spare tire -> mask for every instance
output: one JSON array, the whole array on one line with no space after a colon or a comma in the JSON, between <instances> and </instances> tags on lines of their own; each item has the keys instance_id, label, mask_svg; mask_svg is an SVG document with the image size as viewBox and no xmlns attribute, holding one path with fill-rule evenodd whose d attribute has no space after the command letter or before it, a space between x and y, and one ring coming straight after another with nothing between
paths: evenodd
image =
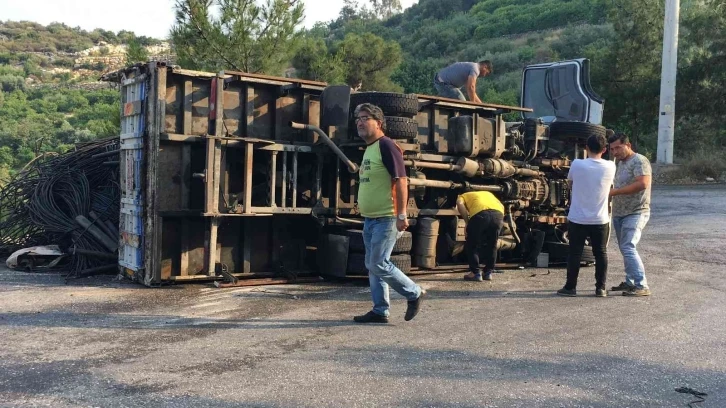
<instances>
[{"instance_id":1,"label":"spare tire","mask_svg":"<svg viewBox=\"0 0 726 408\"><path fill-rule=\"evenodd\" d=\"M413 242L412 233L408 231L403 231L402 236L396 241L391 254L408 253L411 251Z\"/></svg>"},{"instance_id":2,"label":"spare tire","mask_svg":"<svg viewBox=\"0 0 726 408\"><path fill-rule=\"evenodd\" d=\"M408 275L411 271L411 256L407 254L397 254L390 257L391 262L399 269L405 274Z\"/></svg>"},{"instance_id":3,"label":"spare tire","mask_svg":"<svg viewBox=\"0 0 726 408\"><path fill-rule=\"evenodd\" d=\"M347 230L346 234L349 238L349 252L354 253L365 253L365 247L363 237L363 231L359 230ZM411 232L407 231L404 231L401 237L396 241L391 254L404 253L408 253L411 249L413 240Z\"/></svg>"},{"instance_id":4,"label":"spare tire","mask_svg":"<svg viewBox=\"0 0 726 408\"><path fill-rule=\"evenodd\" d=\"M349 252L353 252L364 253L365 251L365 247L363 237L363 231L359 230L348 230L344 233L349 237Z\"/></svg>"},{"instance_id":5,"label":"spare tire","mask_svg":"<svg viewBox=\"0 0 726 408\"><path fill-rule=\"evenodd\" d=\"M553 263L567 263L569 252L569 245L565 243L556 243L551 242L543 244L546 249L542 251L549 253L549 261ZM582 264L590 264L595 262L594 254L593 254L591 245L584 245L583 252L580 260Z\"/></svg>"},{"instance_id":6,"label":"spare tire","mask_svg":"<svg viewBox=\"0 0 726 408\"><path fill-rule=\"evenodd\" d=\"M549 125L550 138L575 138L585 140L592 135L594 135L606 137L606 127L585 122L567 121L561 122L554 122Z\"/></svg>"},{"instance_id":7,"label":"spare tire","mask_svg":"<svg viewBox=\"0 0 726 408\"><path fill-rule=\"evenodd\" d=\"M348 261L346 275L367 275L368 271L365 265L365 255L363 254L350 253L348 256ZM407 254L399 254L390 256L390 261L405 274L409 274L411 269L411 256Z\"/></svg>"},{"instance_id":8,"label":"spare tire","mask_svg":"<svg viewBox=\"0 0 726 408\"><path fill-rule=\"evenodd\" d=\"M412 118L417 114L419 109L418 102L418 97L414 94L405 94L385 92L360 92L351 94L350 98L351 110L351 115L357 105L364 103L370 103L379 107L386 116L396 116Z\"/></svg>"},{"instance_id":9,"label":"spare tire","mask_svg":"<svg viewBox=\"0 0 726 408\"><path fill-rule=\"evenodd\" d=\"M414 139L418 137L418 123L415 119L391 116L386 116L385 119L386 124L385 135L392 139Z\"/></svg>"}]
</instances>

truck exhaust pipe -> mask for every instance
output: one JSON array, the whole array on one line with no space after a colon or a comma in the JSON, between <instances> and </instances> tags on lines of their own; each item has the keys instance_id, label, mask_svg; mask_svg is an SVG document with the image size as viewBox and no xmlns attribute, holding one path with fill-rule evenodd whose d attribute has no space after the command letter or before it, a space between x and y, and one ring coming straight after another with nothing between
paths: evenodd
<instances>
[{"instance_id":1,"label":"truck exhaust pipe","mask_svg":"<svg viewBox=\"0 0 726 408\"><path fill-rule=\"evenodd\" d=\"M500 192L504 190L503 186L491 185L487 185L471 184L466 182L462 183L456 183L452 181L430 180L426 180L410 178L409 183L410 186L419 187L424 187L446 189L463 189L469 191L479 191Z\"/></svg>"},{"instance_id":2,"label":"truck exhaust pipe","mask_svg":"<svg viewBox=\"0 0 726 408\"><path fill-rule=\"evenodd\" d=\"M357 173L359 170L359 166L351 161L325 133L318 127L313 125L307 124L297 123L292 121L288 123L293 129L308 130L313 131L321 137L321 138L347 166L350 173Z\"/></svg>"}]
</instances>

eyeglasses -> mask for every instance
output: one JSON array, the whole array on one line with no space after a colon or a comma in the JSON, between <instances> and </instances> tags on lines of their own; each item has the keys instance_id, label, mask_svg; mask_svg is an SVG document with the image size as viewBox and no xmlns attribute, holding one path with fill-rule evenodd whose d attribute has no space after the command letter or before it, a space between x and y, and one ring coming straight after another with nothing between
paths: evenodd
<instances>
[{"instance_id":1,"label":"eyeglasses","mask_svg":"<svg viewBox=\"0 0 726 408\"><path fill-rule=\"evenodd\" d=\"M361 122L365 122L373 118L369 117L370 116L363 116L361 117L356 117L355 119L355 123Z\"/></svg>"}]
</instances>

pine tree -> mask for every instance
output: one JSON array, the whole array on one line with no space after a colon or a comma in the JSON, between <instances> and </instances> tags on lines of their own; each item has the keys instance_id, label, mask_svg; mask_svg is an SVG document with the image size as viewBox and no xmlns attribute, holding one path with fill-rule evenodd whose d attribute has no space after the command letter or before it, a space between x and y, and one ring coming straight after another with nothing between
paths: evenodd
<instances>
[{"instance_id":1,"label":"pine tree","mask_svg":"<svg viewBox=\"0 0 726 408\"><path fill-rule=\"evenodd\" d=\"M176 23L171 30L171 40L180 65L188 68L216 72L223 70L234 70L252 73L262 73L280 75L291 59L298 45L300 34L297 28L303 21L303 0L266 0L265 5L260 5L254 0L177 0L175 5L176 13ZM218 17L212 16L211 10L215 6L218 10Z\"/></svg>"},{"instance_id":2,"label":"pine tree","mask_svg":"<svg viewBox=\"0 0 726 408\"><path fill-rule=\"evenodd\" d=\"M145 47L143 47L135 38L129 41L125 56L126 62L129 65L140 62L143 63L148 61L149 55Z\"/></svg>"}]
</instances>

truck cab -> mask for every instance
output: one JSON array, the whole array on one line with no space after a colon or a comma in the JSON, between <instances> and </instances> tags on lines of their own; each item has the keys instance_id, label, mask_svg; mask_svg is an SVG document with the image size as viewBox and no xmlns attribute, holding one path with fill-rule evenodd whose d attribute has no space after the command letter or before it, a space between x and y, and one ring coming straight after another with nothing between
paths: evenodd
<instances>
[{"instance_id":1,"label":"truck cab","mask_svg":"<svg viewBox=\"0 0 726 408\"><path fill-rule=\"evenodd\" d=\"M595 93L590 82L590 61L584 58L538 64L528 66L522 71L521 106L533 109L533 112L522 112L522 119L540 118L546 125L556 121L583 122L598 125L602 123L604 99Z\"/></svg>"}]
</instances>

